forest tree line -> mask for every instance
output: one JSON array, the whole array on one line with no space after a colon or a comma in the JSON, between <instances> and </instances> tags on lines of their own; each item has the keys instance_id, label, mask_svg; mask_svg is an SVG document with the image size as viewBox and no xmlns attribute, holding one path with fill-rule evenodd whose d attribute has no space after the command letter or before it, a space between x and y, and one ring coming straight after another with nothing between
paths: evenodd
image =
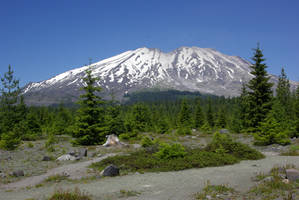
<instances>
[{"instance_id":1,"label":"forest tree line","mask_svg":"<svg viewBox=\"0 0 299 200\"><path fill-rule=\"evenodd\" d=\"M152 132L158 134L165 134L174 133L180 135L192 134L192 129L205 133L211 133L221 129L227 129L234 133L248 133L254 135L256 145L267 145L275 143L284 145L290 143L290 138L299 136L299 86L295 91L291 91L289 80L283 68L279 77L277 88L273 91L269 78L261 49L257 47L254 52L253 63L251 67L253 77L248 83L244 83L239 97L227 98L197 93L173 91L153 91L141 92L129 95L129 100L125 105L115 101L105 101L100 96L101 88L94 85L97 79L91 75L92 69L88 69L84 78L85 86L81 89L85 92L80 96L77 107L67 107L62 103L56 107L42 107L26 106L19 87L19 82L14 76L11 65L1 79L0 120L0 148L7 149L15 149L22 140L35 140L45 138L52 140L57 135L67 134L74 137L73 143L79 145L91 145L103 143L107 134L115 134L124 139L136 138L142 132Z\"/></svg>"}]
</instances>

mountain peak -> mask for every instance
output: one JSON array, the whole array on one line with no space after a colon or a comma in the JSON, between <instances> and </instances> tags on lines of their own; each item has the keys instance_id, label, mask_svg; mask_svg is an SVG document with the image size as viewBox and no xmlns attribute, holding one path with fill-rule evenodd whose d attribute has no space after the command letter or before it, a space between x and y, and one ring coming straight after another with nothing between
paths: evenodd
<instances>
[{"instance_id":1,"label":"mountain peak","mask_svg":"<svg viewBox=\"0 0 299 200\"><path fill-rule=\"evenodd\" d=\"M196 91L218 95L231 96L235 96L240 94L240 89L243 82L247 82L252 76L250 73L250 63L242 58L223 54L213 49L208 48L190 47L183 46L169 53L165 53L158 49L144 47L128 51L92 64L93 70L92 75L100 78L97 84L103 88L103 96L109 96L112 92L117 99L122 99L124 94L148 88L174 89L179 90ZM88 66L78 68L65 72L47 80L37 83L32 83L26 86L23 91L27 103L32 104L47 104L58 103L61 101L76 101L81 91L79 90L83 85L83 77Z\"/></svg>"}]
</instances>

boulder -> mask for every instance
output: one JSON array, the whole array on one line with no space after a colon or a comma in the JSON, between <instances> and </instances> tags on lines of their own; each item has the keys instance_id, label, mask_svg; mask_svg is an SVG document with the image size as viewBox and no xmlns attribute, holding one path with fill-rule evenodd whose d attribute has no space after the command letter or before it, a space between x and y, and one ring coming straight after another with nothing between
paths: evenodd
<instances>
[{"instance_id":1,"label":"boulder","mask_svg":"<svg viewBox=\"0 0 299 200\"><path fill-rule=\"evenodd\" d=\"M59 161L66 161L71 160L72 161L76 160L76 157L69 154L64 154L66 155L63 155L57 158L56 160Z\"/></svg>"},{"instance_id":2,"label":"boulder","mask_svg":"<svg viewBox=\"0 0 299 200\"><path fill-rule=\"evenodd\" d=\"M220 129L219 132L221 134L228 134L229 132L229 130L225 129Z\"/></svg>"},{"instance_id":3,"label":"boulder","mask_svg":"<svg viewBox=\"0 0 299 200\"><path fill-rule=\"evenodd\" d=\"M48 156L44 156L42 160L43 161L51 161L52 159L52 158Z\"/></svg>"},{"instance_id":4,"label":"boulder","mask_svg":"<svg viewBox=\"0 0 299 200\"><path fill-rule=\"evenodd\" d=\"M125 145L124 143L120 142L119 138L115 135L113 133L112 135L108 135L106 136L107 138L106 142L102 145L105 147L114 146Z\"/></svg>"},{"instance_id":5,"label":"boulder","mask_svg":"<svg viewBox=\"0 0 299 200\"><path fill-rule=\"evenodd\" d=\"M108 166L100 173L104 176L118 176L119 174L119 168L117 166L113 165L110 165Z\"/></svg>"},{"instance_id":6,"label":"boulder","mask_svg":"<svg viewBox=\"0 0 299 200\"><path fill-rule=\"evenodd\" d=\"M11 175L17 177L24 176L24 171L22 170L15 170L17 171L13 171Z\"/></svg>"},{"instance_id":7,"label":"boulder","mask_svg":"<svg viewBox=\"0 0 299 200\"><path fill-rule=\"evenodd\" d=\"M299 170L295 169L286 169L286 175L288 180L291 181L295 181L299 180Z\"/></svg>"},{"instance_id":8,"label":"boulder","mask_svg":"<svg viewBox=\"0 0 299 200\"><path fill-rule=\"evenodd\" d=\"M74 151L70 151L68 154L72 156L76 156L76 152Z\"/></svg>"},{"instance_id":9,"label":"boulder","mask_svg":"<svg viewBox=\"0 0 299 200\"><path fill-rule=\"evenodd\" d=\"M6 174L1 172L0 173L0 178L6 178Z\"/></svg>"},{"instance_id":10,"label":"boulder","mask_svg":"<svg viewBox=\"0 0 299 200\"><path fill-rule=\"evenodd\" d=\"M85 148L81 149L80 149L78 153L78 156L81 157L87 157L87 149Z\"/></svg>"}]
</instances>

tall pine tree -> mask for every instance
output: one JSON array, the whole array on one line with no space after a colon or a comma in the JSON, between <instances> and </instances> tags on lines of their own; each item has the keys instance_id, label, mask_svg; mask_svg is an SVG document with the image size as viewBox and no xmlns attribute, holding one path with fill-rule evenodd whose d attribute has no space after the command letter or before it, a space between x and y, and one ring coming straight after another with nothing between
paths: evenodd
<instances>
[{"instance_id":1,"label":"tall pine tree","mask_svg":"<svg viewBox=\"0 0 299 200\"><path fill-rule=\"evenodd\" d=\"M264 64L265 58L264 60L262 51L258 45L256 49L254 49L254 55L253 59L254 63L251 67L252 70L251 73L254 77L249 81L248 85L247 85L249 89L248 94L248 101L249 107L248 112L249 126L255 130L259 125L259 123L263 121L271 109L273 93L271 89L273 84L269 82L270 77L268 75L266 70L267 66Z\"/></svg>"},{"instance_id":2,"label":"tall pine tree","mask_svg":"<svg viewBox=\"0 0 299 200\"><path fill-rule=\"evenodd\" d=\"M208 104L207 117L207 121L211 129L212 128L213 128L215 124L214 119L212 108L211 104L211 100L209 97Z\"/></svg>"},{"instance_id":3,"label":"tall pine tree","mask_svg":"<svg viewBox=\"0 0 299 200\"><path fill-rule=\"evenodd\" d=\"M86 71L86 77L82 80L84 80L85 86L81 89L85 92L80 97L79 103L80 107L77 112L77 115L75 125L73 132L74 137L76 137L75 144L88 145L98 144L104 142L107 131L107 127L105 125L105 114L103 106L104 102L98 94L101 90L101 88L95 85L98 79L93 77L92 76L92 71L90 66Z\"/></svg>"},{"instance_id":4,"label":"tall pine tree","mask_svg":"<svg viewBox=\"0 0 299 200\"><path fill-rule=\"evenodd\" d=\"M197 128L201 128L203 125L205 121L205 120L202 110L200 102L200 99L197 99L196 104L195 112L194 123L194 127Z\"/></svg>"}]
</instances>

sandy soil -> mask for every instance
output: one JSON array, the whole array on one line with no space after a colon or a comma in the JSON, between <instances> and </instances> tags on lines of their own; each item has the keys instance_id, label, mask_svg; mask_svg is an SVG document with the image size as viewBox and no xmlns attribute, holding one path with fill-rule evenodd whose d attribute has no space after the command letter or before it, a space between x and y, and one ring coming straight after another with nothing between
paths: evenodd
<instances>
[{"instance_id":1,"label":"sandy soil","mask_svg":"<svg viewBox=\"0 0 299 200\"><path fill-rule=\"evenodd\" d=\"M47 175L68 170L71 176L76 174L78 169L85 169L92 162L96 162L104 157L93 160L60 167L51 170L45 175L28 178L16 183L10 184L0 189L0 200L6 200L10 199L17 200L24 200L29 198L40 199L45 199L52 194L55 188L71 189L77 187L82 191L85 191L92 195L94 199L118 199L119 190L136 191L141 193L138 196L126 198L127 199L138 199L142 200L163 199L179 200L184 199L193 199L193 195L201 190L209 180L213 184L227 184L239 191L246 191L256 183L251 179L259 172L268 173L273 166L282 166L288 164L293 164L299 167L299 157L279 156L275 154L268 154L265 159L254 161L243 161L238 164L220 167L214 167L194 169L172 172L136 174L117 177L101 178L86 183L82 182L76 183L62 182L42 187L26 189L27 188L19 189L29 183L33 184L40 182Z\"/></svg>"}]
</instances>

